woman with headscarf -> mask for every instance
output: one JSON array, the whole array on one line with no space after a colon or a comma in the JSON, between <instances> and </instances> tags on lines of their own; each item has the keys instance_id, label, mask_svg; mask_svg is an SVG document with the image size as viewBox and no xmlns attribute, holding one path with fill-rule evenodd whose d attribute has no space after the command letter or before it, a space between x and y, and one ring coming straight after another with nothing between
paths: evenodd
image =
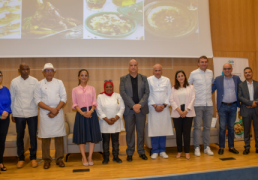
<instances>
[{"instance_id":1,"label":"woman with headscarf","mask_svg":"<svg viewBox=\"0 0 258 180\"><path fill-rule=\"evenodd\" d=\"M3 161L3 156L5 147L5 143L9 125L10 121L10 114L12 113L11 108L11 97L10 92L8 88L2 85L3 74L0 70L0 169L1 171L5 171L8 169L4 166Z\"/></svg>"},{"instance_id":2,"label":"woman with headscarf","mask_svg":"<svg viewBox=\"0 0 258 180\"><path fill-rule=\"evenodd\" d=\"M78 74L79 86L75 87L72 91L73 109L77 109L74 126L73 143L78 144L82 155L82 162L84 166L93 165L92 156L94 149L95 144L102 140L101 136L99 123L97 115L95 110L97 106L96 97L96 92L94 87L87 85L89 78L89 72L85 69L81 69ZM89 156L87 161L85 154L85 145L88 141L89 145Z\"/></svg>"},{"instance_id":3,"label":"woman with headscarf","mask_svg":"<svg viewBox=\"0 0 258 180\"><path fill-rule=\"evenodd\" d=\"M114 92L114 87L113 83L110 79L109 81L105 81L104 86L104 92L103 92L98 95L97 102L98 106L97 111L98 116L100 120L100 126L102 134L103 144L103 153L104 159L102 163L103 164L108 164L109 160L109 151L110 137L111 135L112 143L112 147L113 161L118 162L116 163L120 163L123 161L118 157L119 151L119 132L120 132L125 129L124 128L122 117L123 113L124 113L125 107L123 100L120 95L120 94Z\"/></svg>"}]
</instances>

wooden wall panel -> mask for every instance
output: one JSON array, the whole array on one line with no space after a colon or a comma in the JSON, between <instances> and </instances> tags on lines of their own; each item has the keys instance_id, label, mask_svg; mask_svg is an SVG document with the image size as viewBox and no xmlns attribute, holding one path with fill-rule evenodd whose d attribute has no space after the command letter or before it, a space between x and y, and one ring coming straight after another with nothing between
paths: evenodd
<instances>
[{"instance_id":1,"label":"wooden wall panel","mask_svg":"<svg viewBox=\"0 0 258 180\"><path fill-rule=\"evenodd\" d=\"M33 76L40 80L44 78L42 71L43 67L45 63L51 62L57 70L54 77L62 80L66 88L68 101L64 108L64 112L71 112L72 102L72 96L71 98L72 89L78 85L78 71L83 68L87 69L90 74L90 79L88 84L94 86L97 94L103 91L103 86L104 80L113 79L115 92L119 92L120 77L124 75L128 74L128 64L131 58L17 58L15 59L0 59L0 63L1 65L0 70L3 71L4 77L3 85L7 86L9 89L11 80L19 75L18 72L19 64L23 62L27 63L31 69L31 76ZM139 67L139 73L143 74L147 76L151 76L153 71L152 68L156 63L160 63L163 67L163 75L171 79L171 83L174 84L174 76L176 71L182 69L186 72L187 76L189 76L191 71L197 68L197 59L167 58L137 58L138 63ZM213 69L212 60L210 62L210 69Z\"/></svg>"},{"instance_id":2,"label":"wooden wall panel","mask_svg":"<svg viewBox=\"0 0 258 180\"><path fill-rule=\"evenodd\" d=\"M255 17L254 10L254 0L210 0L210 15L211 29L213 50L216 51L255 51L256 42L255 41L255 26L254 21Z\"/></svg>"},{"instance_id":3,"label":"wooden wall panel","mask_svg":"<svg viewBox=\"0 0 258 180\"><path fill-rule=\"evenodd\" d=\"M256 42L256 52L258 52L258 0L254 0L254 4L255 14L255 28Z\"/></svg>"}]
</instances>

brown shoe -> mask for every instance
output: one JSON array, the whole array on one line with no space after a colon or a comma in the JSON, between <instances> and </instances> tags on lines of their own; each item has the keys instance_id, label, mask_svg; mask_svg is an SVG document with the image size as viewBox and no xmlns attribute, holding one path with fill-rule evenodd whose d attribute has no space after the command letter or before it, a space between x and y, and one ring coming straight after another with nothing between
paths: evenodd
<instances>
[{"instance_id":1,"label":"brown shoe","mask_svg":"<svg viewBox=\"0 0 258 180\"><path fill-rule=\"evenodd\" d=\"M50 168L50 164L51 163L48 162L44 163L43 169L44 168L45 169L49 169Z\"/></svg>"},{"instance_id":2,"label":"brown shoe","mask_svg":"<svg viewBox=\"0 0 258 180\"><path fill-rule=\"evenodd\" d=\"M65 165L63 161L60 161L56 163L59 167L65 167Z\"/></svg>"},{"instance_id":3,"label":"brown shoe","mask_svg":"<svg viewBox=\"0 0 258 180\"><path fill-rule=\"evenodd\" d=\"M25 161L18 161L17 166L18 169L23 168Z\"/></svg>"},{"instance_id":4,"label":"brown shoe","mask_svg":"<svg viewBox=\"0 0 258 180\"><path fill-rule=\"evenodd\" d=\"M38 167L38 164L36 160L31 160L31 164L33 168L34 168Z\"/></svg>"}]
</instances>

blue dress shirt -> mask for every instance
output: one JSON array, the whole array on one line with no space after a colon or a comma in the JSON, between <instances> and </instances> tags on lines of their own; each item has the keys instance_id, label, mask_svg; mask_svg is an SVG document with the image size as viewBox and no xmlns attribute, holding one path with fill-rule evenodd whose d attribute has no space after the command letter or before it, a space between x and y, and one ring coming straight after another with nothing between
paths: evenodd
<instances>
[{"instance_id":1,"label":"blue dress shirt","mask_svg":"<svg viewBox=\"0 0 258 180\"><path fill-rule=\"evenodd\" d=\"M233 78L233 76L229 77L231 78L226 78L224 75L224 94L222 102L226 103L230 103L238 101L237 100L237 98L235 97L237 97L235 89L235 84Z\"/></svg>"}]
</instances>

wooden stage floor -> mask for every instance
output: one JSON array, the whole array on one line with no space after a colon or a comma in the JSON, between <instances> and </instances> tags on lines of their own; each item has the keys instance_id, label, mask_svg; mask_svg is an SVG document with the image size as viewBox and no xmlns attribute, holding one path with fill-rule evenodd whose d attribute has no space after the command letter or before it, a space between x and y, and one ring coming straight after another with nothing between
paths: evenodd
<instances>
[{"instance_id":1,"label":"wooden stage floor","mask_svg":"<svg viewBox=\"0 0 258 180\"><path fill-rule=\"evenodd\" d=\"M183 157L176 159L175 157L177 152L175 148L167 148L168 159L163 159L161 156L154 160L149 157L149 151L147 148L146 155L150 158L146 161L140 159L137 153L134 154L132 162L127 162L125 154L120 156L124 163L119 164L112 161L112 157L110 155L110 161L108 165L102 165L102 155L98 153L94 153L93 157L95 166L87 167L82 166L80 154L71 154L64 168L60 168L52 161L50 169L47 170L43 169L43 162L36 168L31 168L29 160L29 152L26 152L26 163L24 168L20 169L16 168L17 159L14 157L10 157L4 158L4 164L9 169L5 172L1 171L0 178L2 180L36 180L55 179L59 180L68 179L72 180L75 179L108 179L131 178L163 175L187 173L234 168L253 166L258 166L258 155L255 151L254 141L251 142L251 151L249 155L243 155L244 145L244 141L235 142L235 148L241 153L238 155L228 152L228 148L225 149L224 155L218 155L218 146L214 144L210 146L215 155L213 156L209 156L203 153L203 146L201 149L201 157L195 157L193 153L193 147L191 147L191 158L189 161ZM73 173L73 169L86 169L89 168L91 172ZM233 157L237 160L222 161L218 158L226 158L228 157ZM126 147L120 147L120 152L124 154ZM39 151L37 156L41 157L41 152ZM54 155L54 150L50 153Z\"/></svg>"}]
</instances>

